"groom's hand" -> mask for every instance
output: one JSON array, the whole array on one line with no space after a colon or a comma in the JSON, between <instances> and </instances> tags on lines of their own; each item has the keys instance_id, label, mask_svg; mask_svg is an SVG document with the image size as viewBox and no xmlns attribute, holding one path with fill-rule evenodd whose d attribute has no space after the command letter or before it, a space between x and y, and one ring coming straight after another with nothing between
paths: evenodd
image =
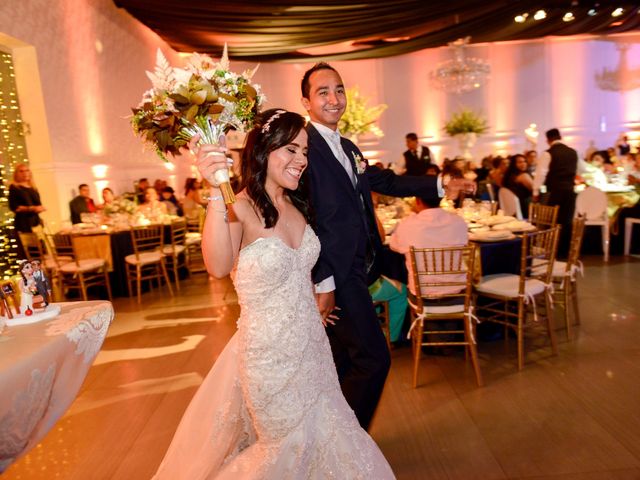
<instances>
[{"instance_id":1,"label":"groom's hand","mask_svg":"<svg viewBox=\"0 0 640 480\"><path fill-rule=\"evenodd\" d=\"M331 313L336 309L340 309L335 306L335 298L334 291L323 293L316 293L316 299L319 310L322 318L322 322L325 327L329 324L335 325L335 320L339 319L335 314Z\"/></svg>"}]
</instances>

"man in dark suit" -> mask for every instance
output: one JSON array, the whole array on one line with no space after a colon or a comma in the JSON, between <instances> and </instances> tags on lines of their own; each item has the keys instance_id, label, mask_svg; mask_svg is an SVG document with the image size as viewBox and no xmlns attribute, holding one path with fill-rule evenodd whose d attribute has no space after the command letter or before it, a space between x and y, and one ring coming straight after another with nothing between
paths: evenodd
<instances>
[{"instance_id":1,"label":"man in dark suit","mask_svg":"<svg viewBox=\"0 0 640 480\"><path fill-rule=\"evenodd\" d=\"M69 204L71 220L73 224L81 223L81 213L94 213L97 209L93 201L90 197L90 190L88 184L81 184L79 187L79 195L72 199Z\"/></svg>"},{"instance_id":2,"label":"man in dark suit","mask_svg":"<svg viewBox=\"0 0 640 480\"><path fill-rule=\"evenodd\" d=\"M403 154L404 165L399 167L404 175L420 176L425 174L429 166L432 162L431 154L428 147L420 145L416 133L409 133L405 136L407 149Z\"/></svg>"},{"instance_id":3,"label":"man in dark suit","mask_svg":"<svg viewBox=\"0 0 640 480\"><path fill-rule=\"evenodd\" d=\"M408 196L439 197L443 192L440 178L429 176L418 177L398 176L391 171L368 166L357 146L339 134L337 126L346 106L345 88L338 72L326 63L319 63L306 72L302 80L302 104L309 114L311 121L307 126L308 140L308 174L310 196L316 219L315 230L321 242L321 253L313 272L319 309L324 319L331 323L327 330L343 393L363 427L367 428L374 413L390 366L390 356L368 290L368 285L378 278L376 254L382 246L376 227L371 191L394 196ZM448 188L454 197L461 188L469 188L468 182L452 181Z\"/></svg>"},{"instance_id":4,"label":"man in dark suit","mask_svg":"<svg viewBox=\"0 0 640 480\"><path fill-rule=\"evenodd\" d=\"M546 205L559 206L557 221L561 225L560 240L558 246L558 256L565 258L569 249L573 218L575 209L576 195L574 191L575 179L578 169L578 152L561 142L562 138L558 129L554 128L546 131L546 138L550 148L540 156L535 172L533 188L533 201L540 201L540 190L542 185L546 185L546 195L543 200Z\"/></svg>"}]
</instances>

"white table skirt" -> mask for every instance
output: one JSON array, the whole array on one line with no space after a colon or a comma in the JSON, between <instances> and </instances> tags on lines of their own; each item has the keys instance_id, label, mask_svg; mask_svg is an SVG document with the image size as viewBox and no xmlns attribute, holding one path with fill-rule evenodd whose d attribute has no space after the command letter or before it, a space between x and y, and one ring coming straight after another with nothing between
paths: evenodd
<instances>
[{"instance_id":1,"label":"white table skirt","mask_svg":"<svg viewBox=\"0 0 640 480\"><path fill-rule=\"evenodd\" d=\"M0 336L0 473L4 471L13 461L36 445L62 416L74 400L94 359L98 354L114 316L113 308L110 302L101 301L59 303L61 310L59 317L33 324L10 327Z\"/></svg>"}]
</instances>

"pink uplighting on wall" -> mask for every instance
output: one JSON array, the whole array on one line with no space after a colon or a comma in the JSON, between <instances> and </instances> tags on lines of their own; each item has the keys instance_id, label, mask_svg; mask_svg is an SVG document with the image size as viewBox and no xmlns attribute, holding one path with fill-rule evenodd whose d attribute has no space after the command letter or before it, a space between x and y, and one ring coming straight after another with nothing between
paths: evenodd
<instances>
[{"instance_id":1,"label":"pink uplighting on wall","mask_svg":"<svg viewBox=\"0 0 640 480\"><path fill-rule=\"evenodd\" d=\"M559 128L583 126L586 121L583 114L583 103L590 101L584 96L590 79L586 78L586 46L585 42L563 41L550 42L548 50L549 62L549 83L552 101L553 117L556 121Z\"/></svg>"},{"instance_id":2,"label":"pink uplighting on wall","mask_svg":"<svg viewBox=\"0 0 640 480\"><path fill-rule=\"evenodd\" d=\"M102 102L103 94L100 83L100 70L96 35L94 29L92 13L93 9L89 3L70 0L62 0L62 9L66 12L63 16L63 34L66 38L70 87L74 93L75 106L79 124L85 129L84 136L88 153L95 156L99 156L105 154L105 145L103 133L103 107Z\"/></svg>"}]
</instances>

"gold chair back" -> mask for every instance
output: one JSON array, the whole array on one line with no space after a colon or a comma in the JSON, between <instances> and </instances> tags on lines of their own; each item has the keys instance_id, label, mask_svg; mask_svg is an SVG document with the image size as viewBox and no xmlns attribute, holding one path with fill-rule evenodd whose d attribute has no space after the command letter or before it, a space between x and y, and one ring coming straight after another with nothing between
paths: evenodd
<instances>
[{"instance_id":1,"label":"gold chair back","mask_svg":"<svg viewBox=\"0 0 640 480\"><path fill-rule=\"evenodd\" d=\"M19 236L26 256L28 261L39 260L41 261L45 258L46 254L44 247L41 240L36 233L30 232L19 232Z\"/></svg>"},{"instance_id":2,"label":"gold chair back","mask_svg":"<svg viewBox=\"0 0 640 480\"><path fill-rule=\"evenodd\" d=\"M559 207L557 206L549 206L536 202L534 203L530 203L529 208L529 222L540 229L552 228L552 227L556 226Z\"/></svg>"},{"instance_id":3,"label":"gold chair back","mask_svg":"<svg viewBox=\"0 0 640 480\"><path fill-rule=\"evenodd\" d=\"M519 293L524 293L525 287L525 283L528 278L534 278L540 280L545 284L549 284L552 278L553 268L556 256L557 246L559 236L560 226L556 226L551 228L523 234L522 239L521 261L520 274Z\"/></svg>"},{"instance_id":4,"label":"gold chair back","mask_svg":"<svg viewBox=\"0 0 640 480\"><path fill-rule=\"evenodd\" d=\"M163 225L156 224L145 226L135 226L130 229L132 242L136 259L139 259L140 254L147 252L153 252L161 249L163 242Z\"/></svg>"},{"instance_id":5,"label":"gold chair back","mask_svg":"<svg viewBox=\"0 0 640 480\"><path fill-rule=\"evenodd\" d=\"M75 254L75 250L73 244L73 240L71 234L58 233L54 234L48 234L44 237L48 240L48 244L54 261L58 267L60 266L58 258L61 257L68 257L77 264L77 258Z\"/></svg>"},{"instance_id":6,"label":"gold chair back","mask_svg":"<svg viewBox=\"0 0 640 480\"><path fill-rule=\"evenodd\" d=\"M578 264L583 240L586 221L586 216L580 215L573 219L572 226L572 233L570 243L569 254L568 252L566 271L571 272Z\"/></svg>"}]
</instances>

